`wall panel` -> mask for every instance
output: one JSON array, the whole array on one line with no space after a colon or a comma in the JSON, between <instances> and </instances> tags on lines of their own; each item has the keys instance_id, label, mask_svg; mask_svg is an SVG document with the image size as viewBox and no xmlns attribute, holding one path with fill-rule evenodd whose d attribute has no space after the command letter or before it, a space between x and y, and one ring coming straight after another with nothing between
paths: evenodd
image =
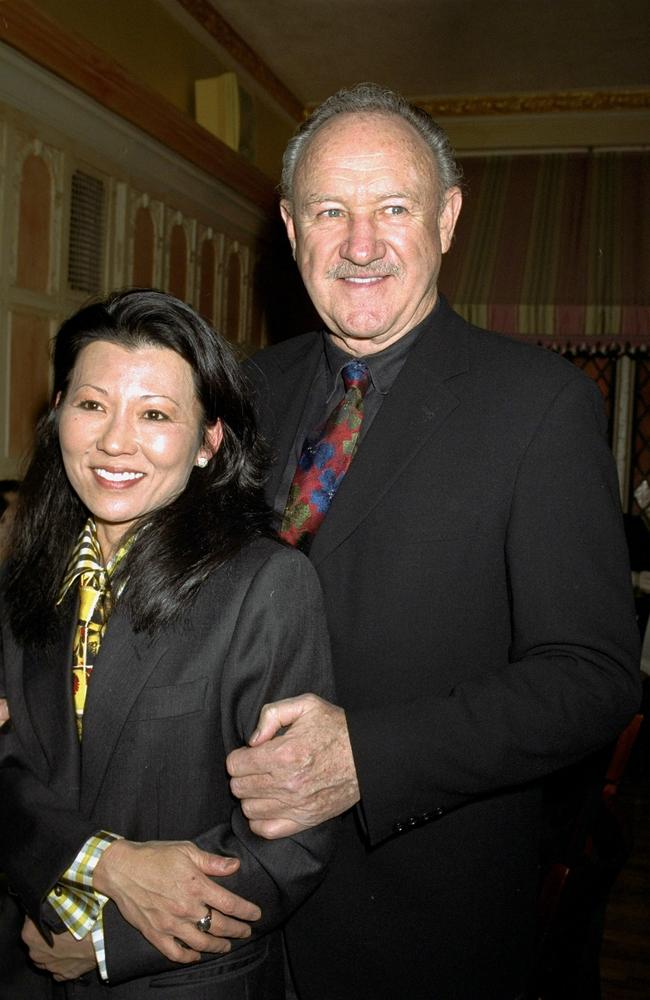
<instances>
[{"instance_id":1,"label":"wall panel","mask_svg":"<svg viewBox=\"0 0 650 1000\"><path fill-rule=\"evenodd\" d=\"M171 292L197 308L247 352L263 344L264 323L251 330L247 321L261 312L249 300L254 291L248 279L249 262L263 252L268 220L265 211L60 80L0 44L0 253L6 266L0 269L0 446L0 477L19 473L19 460L30 442L35 416L48 397L48 340L63 318L93 297L130 285L158 287Z\"/></svg>"}]
</instances>

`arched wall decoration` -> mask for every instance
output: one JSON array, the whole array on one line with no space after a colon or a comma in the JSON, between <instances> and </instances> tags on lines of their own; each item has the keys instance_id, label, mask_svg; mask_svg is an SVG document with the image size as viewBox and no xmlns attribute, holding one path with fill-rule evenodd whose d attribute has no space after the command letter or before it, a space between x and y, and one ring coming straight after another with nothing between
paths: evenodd
<instances>
[{"instance_id":1,"label":"arched wall decoration","mask_svg":"<svg viewBox=\"0 0 650 1000\"><path fill-rule=\"evenodd\" d=\"M261 343L265 338L265 333L264 312L262 306L262 291L261 287L263 270L263 264L259 255L256 255L251 267L251 310L249 327L250 331L250 338L253 344Z\"/></svg>"},{"instance_id":2,"label":"arched wall decoration","mask_svg":"<svg viewBox=\"0 0 650 1000\"><path fill-rule=\"evenodd\" d=\"M212 326L215 322L216 303L217 257L216 248L212 230L208 230L200 243L199 268L198 311Z\"/></svg>"},{"instance_id":3,"label":"arched wall decoration","mask_svg":"<svg viewBox=\"0 0 650 1000\"><path fill-rule=\"evenodd\" d=\"M12 202L16 213L15 230L18 238L10 243L8 276L10 283L20 288L46 295L59 284L60 272L60 256L63 231L64 188L62 151L39 139L17 131L9 134L8 154L13 160Z\"/></svg>"},{"instance_id":4,"label":"arched wall decoration","mask_svg":"<svg viewBox=\"0 0 650 1000\"><path fill-rule=\"evenodd\" d=\"M240 336L241 308L241 287L242 275L241 258L238 245L236 242L230 250L227 260L225 279L225 319L223 332L233 341L238 341Z\"/></svg>"},{"instance_id":5,"label":"arched wall decoration","mask_svg":"<svg viewBox=\"0 0 650 1000\"><path fill-rule=\"evenodd\" d=\"M19 235L16 268L16 284L21 288L47 293L50 285L52 203L53 180L47 163L42 157L32 153L23 160L21 175L18 231Z\"/></svg>"},{"instance_id":6,"label":"arched wall decoration","mask_svg":"<svg viewBox=\"0 0 650 1000\"><path fill-rule=\"evenodd\" d=\"M155 246L156 241L154 223L149 205L140 204L135 211L133 229L133 247L131 269L131 283L138 287L154 286Z\"/></svg>"},{"instance_id":7,"label":"arched wall decoration","mask_svg":"<svg viewBox=\"0 0 650 1000\"><path fill-rule=\"evenodd\" d=\"M165 277L163 287L172 294L184 301L188 301L194 290L196 227L196 221L188 218L179 210L174 211L168 207L165 213L164 244L166 255Z\"/></svg>"},{"instance_id":8,"label":"arched wall decoration","mask_svg":"<svg viewBox=\"0 0 650 1000\"><path fill-rule=\"evenodd\" d=\"M50 323L47 317L15 310L10 316L10 381L14 389L10 397L8 437L8 455L20 462L28 452L32 438L33 428L40 413L47 402L49 383L49 345Z\"/></svg>"},{"instance_id":9,"label":"arched wall decoration","mask_svg":"<svg viewBox=\"0 0 650 1000\"><path fill-rule=\"evenodd\" d=\"M128 195L129 207L126 224L127 228L128 260L125 278L120 284L131 284L140 287L155 287L162 288L164 284L163 274L165 237L164 232L166 206L160 201L151 197L148 193L131 189ZM144 263L138 262L137 257L141 245L144 255ZM136 230L139 225L140 231L136 247ZM140 278L148 278L141 283Z\"/></svg>"},{"instance_id":10,"label":"arched wall decoration","mask_svg":"<svg viewBox=\"0 0 650 1000\"><path fill-rule=\"evenodd\" d=\"M172 227L169 236L169 263L167 287L170 293L182 300L187 299L188 271L188 249L186 233L182 225L178 223Z\"/></svg>"}]
</instances>

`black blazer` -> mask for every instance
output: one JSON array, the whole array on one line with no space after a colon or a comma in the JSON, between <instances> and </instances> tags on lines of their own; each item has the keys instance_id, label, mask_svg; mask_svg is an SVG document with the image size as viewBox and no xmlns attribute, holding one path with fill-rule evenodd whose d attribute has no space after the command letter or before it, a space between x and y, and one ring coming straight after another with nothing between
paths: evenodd
<instances>
[{"instance_id":1,"label":"black blazer","mask_svg":"<svg viewBox=\"0 0 650 1000\"><path fill-rule=\"evenodd\" d=\"M302 1000L515 997L526 970L533 926L539 818L539 778L614 738L635 711L639 700L638 643L614 466L605 437L605 421L598 389L572 365L549 353L470 326L441 301L414 347L358 451L309 552L325 593L338 697L346 712L362 796L361 807L345 816L344 834L324 882L290 921L286 938ZM322 348L321 334L309 334L257 354L247 369L257 388L261 424L278 454L268 498L274 499Z\"/></svg>"},{"instance_id":2,"label":"black blazer","mask_svg":"<svg viewBox=\"0 0 650 1000\"><path fill-rule=\"evenodd\" d=\"M263 912L252 939L227 959L209 957L199 966L174 966L123 920L112 902L103 911L110 984L156 975L168 986L195 978L205 986L208 966L234 965L242 976L266 953L267 937L319 882L330 847L330 828L326 825L293 838L270 843L253 835L229 789L224 756L249 738L263 703L313 688L328 697L332 695L330 657L320 590L313 568L303 556L270 540L254 541L207 579L179 628L164 629L152 639L134 632L117 604L97 658L84 715L84 739L80 753L72 713L69 629L64 630L57 645L44 650L37 640L26 650L17 649L7 626L3 628L3 664L12 719L11 732L1 736L0 796L4 813L0 829L0 868L6 871L28 914L44 929L61 927L44 897L90 834L102 828L136 840L191 839L206 850L241 858L241 869L223 885L259 904ZM214 980L210 996L221 997L218 982L233 978L230 974ZM74 621L74 596L69 599L69 621Z\"/></svg>"}]
</instances>

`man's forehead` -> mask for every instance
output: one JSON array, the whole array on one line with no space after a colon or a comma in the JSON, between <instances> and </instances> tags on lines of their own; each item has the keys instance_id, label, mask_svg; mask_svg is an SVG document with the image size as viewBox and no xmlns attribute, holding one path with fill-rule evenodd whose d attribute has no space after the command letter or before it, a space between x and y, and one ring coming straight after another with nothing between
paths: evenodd
<instances>
[{"instance_id":1,"label":"man's forehead","mask_svg":"<svg viewBox=\"0 0 650 1000\"><path fill-rule=\"evenodd\" d=\"M319 175L352 172L380 173L386 170L387 162L407 175L412 171L422 180L428 180L428 174L435 185L437 173L435 159L431 150L416 130L400 116L379 112L366 113L347 113L336 116L328 121L315 133L297 164L295 179L303 187L313 188L312 181Z\"/></svg>"},{"instance_id":2,"label":"man's forehead","mask_svg":"<svg viewBox=\"0 0 650 1000\"><path fill-rule=\"evenodd\" d=\"M380 152L387 141L413 146L414 150L421 148L424 153L428 148L420 135L410 123L400 116L392 113L378 112L347 112L334 116L323 124L314 134L306 147L305 156L314 151L321 155L331 150L350 148L358 152L360 142L368 153Z\"/></svg>"}]
</instances>

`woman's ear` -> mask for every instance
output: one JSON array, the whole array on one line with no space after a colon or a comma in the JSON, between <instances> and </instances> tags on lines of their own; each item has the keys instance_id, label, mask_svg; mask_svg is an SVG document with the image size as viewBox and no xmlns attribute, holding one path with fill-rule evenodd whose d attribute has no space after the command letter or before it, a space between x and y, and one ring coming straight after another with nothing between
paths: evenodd
<instances>
[{"instance_id":1,"label":"woman's ear","mask_svg":"<svg viewBox=\"0 0 650 1000\"><path fill-rule=\"evenodd\" d=\"M206 429L204 435L204 443L199 450L195 463L199 467L204 468L208 462L220 448L223 438L223 428L220 418L216 423Z\"/></svg>"}]
</instances>

